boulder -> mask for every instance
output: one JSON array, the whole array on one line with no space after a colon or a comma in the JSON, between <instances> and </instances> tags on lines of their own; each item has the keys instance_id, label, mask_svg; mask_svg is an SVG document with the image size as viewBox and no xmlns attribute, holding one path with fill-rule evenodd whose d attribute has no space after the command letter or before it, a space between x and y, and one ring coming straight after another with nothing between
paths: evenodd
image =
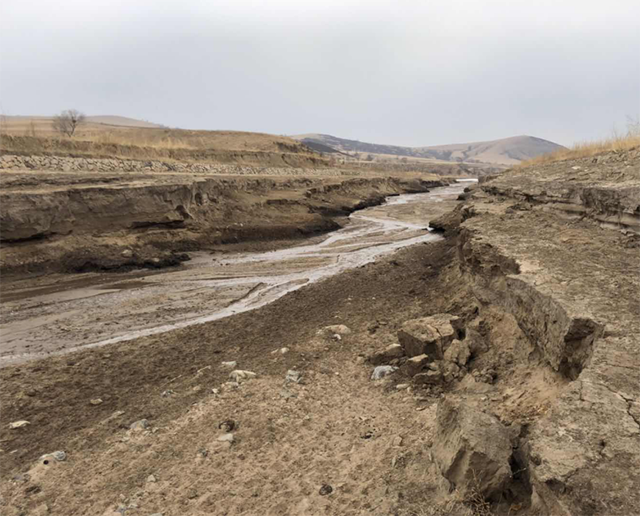
<instances>
[{"instance_id":1,"label":"boulder","mask_svg":"<svg viewBox=\"0 0 640 516\"><path fill-rule=\"evenodd\" d=\"M402 358L404 355L404 350L400 344L392 344L383 350L376 353L370 356L369 361L374 365L379 365L388 363L392 360Z\"/></svg>"},{"instance_id":2,"label":"boulder","mask_svg":"<svg viewBox=\"0 0 640 516\"><path fill-rule=\"evenodd\" d=\"M469 403L450 396L442 400L437 408L436 429L433 450L433 457L442 475L464 496L477 492L488 500L498 499L511 477L510 459L512 454L512 447L508 430L494 417L481 411Z\"/></svg>"},{"instance_id":3,"label":"boulder","mask_svg":"<svg viewBox=\"0 0 640 516\"><path fill-rule=\"evenodd\" d=\"M398 334L399 341L407 356L412 357L425 354L435 359L442 359L446 348L454 339L457 333L456 328L459 318L448 314L438 314L428 317L406 321L402 326Z\"/></svg>"}]
</instances>

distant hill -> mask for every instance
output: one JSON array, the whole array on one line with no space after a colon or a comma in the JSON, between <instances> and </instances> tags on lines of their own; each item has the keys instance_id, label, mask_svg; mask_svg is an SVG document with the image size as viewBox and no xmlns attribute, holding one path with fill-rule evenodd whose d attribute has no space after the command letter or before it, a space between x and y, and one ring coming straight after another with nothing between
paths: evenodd
<instances>
[{"instance_id":1,"label":"distant hill","mask_svg":"<svg viewBox=\"0 0 640 516\"><path fill-rule=\"evenodd\" d=\"M523 161L564 148L560 145L546 140L530 136L518 136L491 141L420 147L408 147L369 143L339 138L334 136L321 134L305 134L291 137L323 153L320 147L328 147L334 151L348 154L357 153L372 155L366 157L386 157L393 156L424 160L432 160L440 162L450 162L499 165L506 166L515 165Z\"/></svg>"},{"instance_id":2,"label":"distant hill","mask_svg":"<svg viewBox=\"0 0 640 516\"><path fill-rule=\"evenodd\" d=\"M131 127L154 128L161 128L165 126L127 117L108 115L100 115L98 116L87 116L87 122L116 126Z\"/></svg>"}]
</instances>

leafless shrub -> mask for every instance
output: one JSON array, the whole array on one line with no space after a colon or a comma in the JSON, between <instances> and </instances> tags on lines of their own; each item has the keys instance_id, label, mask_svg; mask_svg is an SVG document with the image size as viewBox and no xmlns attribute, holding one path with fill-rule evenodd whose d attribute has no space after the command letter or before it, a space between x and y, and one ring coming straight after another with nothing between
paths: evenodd
<instances>
[{"instance_id":1,"label":"leafless shrub","mask_svg":"<svg viewBox=\"0 0 640 516\"><path fill-rule=\"evenodd\" d=\"M61 112L59 115L54 116L52 124L55 131L71 138L80 124L84 123L86 116L81 112L74 109L70 109Z\"/></svg>"}]
</instances>

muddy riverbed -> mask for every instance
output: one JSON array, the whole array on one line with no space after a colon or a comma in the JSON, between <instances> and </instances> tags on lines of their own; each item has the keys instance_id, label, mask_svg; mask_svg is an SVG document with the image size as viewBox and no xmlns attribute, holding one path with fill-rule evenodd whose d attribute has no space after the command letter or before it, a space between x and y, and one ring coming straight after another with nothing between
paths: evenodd
<instances>
[{"instance_id":1,"label":"muddy riverbed","mask_svg":"<svg viewBox=\"0 0 640 516\"><path fill-rule=\"evenodd\" d=\"M135 271L115 274L59 274L13 282L3 287L0 359L0 366L88 347L95 347L211 321L257 308L301 287L347 270L362 266L406 246L433 241L441 237L428 230L428 220L451 208L467 183L460 182L428 193L390 197L385 204L353 213L348 226L312 243L265 253L193 253L191 261L181 267L160 272Z\"/></svg>"}]
</instances>

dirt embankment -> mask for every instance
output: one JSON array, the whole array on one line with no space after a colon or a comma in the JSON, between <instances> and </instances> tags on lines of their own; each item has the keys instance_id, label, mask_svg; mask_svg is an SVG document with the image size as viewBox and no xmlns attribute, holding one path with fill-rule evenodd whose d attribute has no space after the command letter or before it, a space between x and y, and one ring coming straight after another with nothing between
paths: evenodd
<instances>
[{"instance_id":1,"label":"dirt embankment","mask_svg":"<svg viewBox=\"0 0 640 516\"><path fill-rule=\"evenodd\" d=\"M0 197L0 218L3 246L0 266L4 272L20 272L40 270L103 270L140 266L156 267L177 264L183 257L180 253L208 248L222 244L259 242L300 238L339 228L343 218L357 209L381 203L387 195L426 191L430 188L449 183L448 179L408 180L392 178L294 178L195 177L147 175L132 176L127 179L91 176L43 174L36 178L37 186L33 187L31 174L7 174L4 179L6 185Z\"/></svg>"},{"instance_id":2,"label":"dirt embankment","mask_svg":"<svg viewBox=\"0 0 640 516\"><path fill-rule=\"evenodd\" d=\"M323 168L331 165L329 161L302 144L293 140L285 139L280 140L274 136L267 146L244 142L234 147L233 141L227 142L229 146L204 147L200 148L191 146L163 146L161 141L158 145L151 146L120 143L106 143L90 141L3 135L0 162L0 168L19 168L60 170L87 169L87 164L97 169L114 170L118 168L132 170L148 169L177 171L198 172L213 169L220 164L251 165L265 167L288 167ZM156 133L160 130L149 130Z\"/></svg>"}]
</instances>

